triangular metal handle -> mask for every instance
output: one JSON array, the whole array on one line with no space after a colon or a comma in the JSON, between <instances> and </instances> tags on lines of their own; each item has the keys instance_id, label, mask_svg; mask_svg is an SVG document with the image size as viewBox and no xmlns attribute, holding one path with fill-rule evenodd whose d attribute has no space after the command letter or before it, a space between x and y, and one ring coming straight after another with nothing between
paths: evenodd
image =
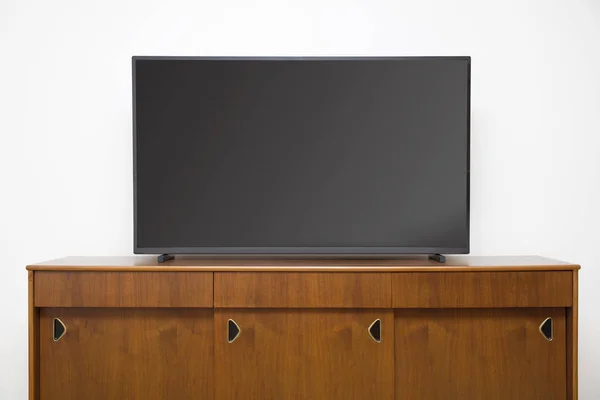
<instances>
[{"instance_id":1,"label":"triangular metal handle","mask_svg":"<svg viewBox=\"0 0 600 400\"><path fill-rule=\"evenodd\" d=\"M382 329L381 324L381 319L377 319L369 326L368 331L369 335L375 342L380 343L381 343L381 333Z\"/></svg>"},{"instance_id":2,"label":"triangular metal handle","mask_svg":"<svg viewBox=\"0 0 600 400\"><path fill-rule=\"evenodd\" d=\"M543 321L539 327L539 332L543 335L546 340L551 341L553 340L553 321L551 317L548 317Z\"/></svg>"},{"instance_id":3,"label":"triangular metal handle","mask_svg":"<svg viewBox=\"0 0 600 400\"><path fill-rule=\"evenodd\" d=\"M54 318L53 323L53 340L56 342L60 340L66 333L67 332L67 328L65 324L58 318Z\"/></svg>"},{"instance_id":4,"label":"triangular metal handle","mask_svg":"<svg viewBox=\"0 0 600 400\"><path fill-rule=\"evenodd\" d=\"M227 331L228 343L232 343L238 338L241 333L241 329L237 323L234 320L230 319L228 321L228 327Z\"/></svg>"}]
</instances>

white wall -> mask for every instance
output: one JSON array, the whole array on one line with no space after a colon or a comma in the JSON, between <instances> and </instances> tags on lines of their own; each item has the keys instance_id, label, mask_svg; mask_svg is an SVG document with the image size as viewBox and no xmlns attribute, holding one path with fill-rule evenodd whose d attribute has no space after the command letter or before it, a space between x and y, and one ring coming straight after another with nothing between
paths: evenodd
<instances>
[{"instance_id":1,"label":"white wall","mask_svg":"<svg viewBox=\"0 0 600 400\"><path fill-rule=\"evenodd\" d=\"M26 399L27 367L27 263L68 255L111 255L132 254L131 55L472 55L472 253L477 254L540 254L583 264L580 279L580 399L600 399L600 339L600 59L600 3L596 0L549 1L415 0L306 0L291 2L280 0L183 1L179 0L106 0L97 2L76 0L1 0L0 5L0 313L0 399Z\"/></svg>"}]
</instances>

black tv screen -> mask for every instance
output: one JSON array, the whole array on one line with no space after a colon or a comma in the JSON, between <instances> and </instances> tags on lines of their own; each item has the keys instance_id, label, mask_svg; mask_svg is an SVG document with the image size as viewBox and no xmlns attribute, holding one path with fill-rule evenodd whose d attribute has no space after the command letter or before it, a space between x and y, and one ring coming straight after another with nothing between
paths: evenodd
<instances>
[{"instance_id":1,"label":"black tv screen","mask_svg":"<svg viewBox=\"0 0 600 400\"><path fill-rule=\"evenodd\" d=\"M133 57L134 191L134 253L344 254L469 253L469 177L470 57L311 58L213 58Z\"/></svg>"}]
</instances>

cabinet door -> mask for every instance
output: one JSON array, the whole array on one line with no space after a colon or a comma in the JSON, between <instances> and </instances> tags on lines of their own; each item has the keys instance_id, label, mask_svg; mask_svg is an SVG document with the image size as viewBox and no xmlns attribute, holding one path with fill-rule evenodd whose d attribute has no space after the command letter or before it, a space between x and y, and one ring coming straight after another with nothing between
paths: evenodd
<instances>
[{"instance_id":1,"label":"cabinet door","mask_svg":"<svg viewBox=\"0 0 600 400\"><path fill-rule=\"evenodd\" d=\"M215 311L215 398L222 399L389 399L393 398L393 310L285 309L281 310L251 309L220 309ZM239 335L234 335L239 328Z\"/></svg>"},{"instance_id":2,"label":"cabinet door","mask_svg":"<svg viewBox=\"0 0 600 400\"><path fill-rule=\"evenodd\" d=\"M213 399L213 309L190 309L76 308L42 308L40 319L40 400L55 400L158 399Z\"/></svg>"},{"instance_id":3,"label":"cabinet door","mask_svg":"<svg viewBox=\"0 0 600 400\"><path fill-rule=\"evenodd\" d=\"M541 308L537 309L447 309L395 310L395 377L396 399L449 400L495 400L566 399L566 355L565 308ZM553 319L540 330L540 325L549 317ZM551 326L553 338L550 342L544 335L550 333Z\"/></svg>"}]
</instances>

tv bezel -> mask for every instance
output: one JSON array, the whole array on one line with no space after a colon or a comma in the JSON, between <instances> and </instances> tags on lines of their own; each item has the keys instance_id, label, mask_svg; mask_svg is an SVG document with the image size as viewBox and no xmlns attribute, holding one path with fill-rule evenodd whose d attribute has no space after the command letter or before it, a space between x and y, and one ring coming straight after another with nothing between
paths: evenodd
<instances>
[{"instance_id":1,"label":"tv bezel","mask_svg":"<svg viewBox=\"0 0 600 400\"><path fill-rule=\"evenodd\" d=\"M132 88L133 92L132 101L133 147L133 196L134 208L133 212L134 226L134 254L150 254L215 255L283 256L378 256L442 254L469 254L470 250L470 181L471 103L471 56L406 56L372 57L368 56L336 57L299 57L295 56L287 57L252 57L208 56L204 57L190 56L132 56ZM466 208L466 247L453 248L443 247L301 247L203 247L199 246L189 247L143 247L138 245L137 202L137 160L136 91L136 62L144 60L197 60L201 61L214 60L224 61L228 60L235 61L243 60L258 61L299 61L306 60L341 61L366 60L429 60L433 59L454 60L462 60L467 62L467 161L466 170L467 187Z\"/></svg>"}]
</instances>

